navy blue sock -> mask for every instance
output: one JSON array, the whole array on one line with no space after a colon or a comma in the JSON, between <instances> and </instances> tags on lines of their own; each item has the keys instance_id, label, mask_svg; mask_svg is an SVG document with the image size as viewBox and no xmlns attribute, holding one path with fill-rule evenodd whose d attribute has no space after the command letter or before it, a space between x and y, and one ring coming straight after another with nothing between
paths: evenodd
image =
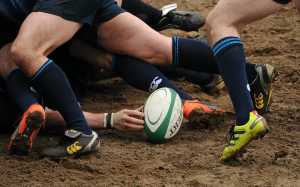
<instances>
[{"instance_id":1,"label":"navy blue sock","mask_svg":"<svg viewBox=\"0 0 300 187\"><path fill-rule=\"evenodd\" d=\"M137 59L131 57L118 55L114 57L114 71L118 73L119 76L132 86L139 89L143 90L147 92L152 92L157 89L162 87L166 87L174 89L179 95L184 102L184 100L193 99L191 98L193 97L186 93L181 90L173 83L167 78L154 66Z\"/></svg>"},{"instance_id":2,"label":"navy blue sock","mask_svg":"<svg viewBox=\"0 0 300 187\"><path fill-rule=\"evenodd\" d=\"M59 111L63 117L66 122L68 128L74 129L82 132L88 135L92 133L91 129L88 125L75 96L68 80L64 73L52 60L48 60L36 73L32 78L32 83L35 88L42 94L47 102L51 103L51 105L55 107L55 109Z\"/></svg>"},{"instance_id":3,"label":"navy blue sock","mask_svg":"<svg viewBox=\"0 0 300 187\"><path fill-rule=\"evenodd\" d=\"M204 42L198 40L182 38L176 37L172 37L173 55L173 65L178 65L185 68L190 69L194 71L206 73L210 73L211 74L200 74L198 75L201 80L210 80L209 75L212 74L220 74L220 72L217 61L211 48ZM247 76L250 83L254 80L257 74L255 70L255 64L246 63Z\"/></svg>"},{"instance_id":4,"label":"navy blue sock","mask_svg":"<svg viewBox=\"0 0 300 187\"><path fill-rule=\"evenodd\" d=\"M249 119L249 112L253 110L253 106L250 94L250 90L247 78L246 71L246 61L245 57L242 43L238 37L226 37L217 42L213 47L213 50L218 62L219 67L221 71L222 76L227 87L229 91L230 96L234 106L236 114L237 125L241 125L246 123Z\"/></svg>"},{"instance_id":5,"label":"navy blue sock","mask_svg":"<svg viewBox=\"0 0 300 187\"><path fill-rule=\"evenodd\" d=\"M173 37L172 39L172 43L173 51L172 49L173 60L172 64L176 66L180 66L188 69L200 72L212 73L217 74L219 73L218 64L217 66L216 60L212 51L210 47L205 43L201 41L197 40L182 38L177 37Z\"/></svg>"},{"instance_id":6,"label":"navy blue sock","mask_svg":"<svg viewBox=\"0 0 300 187\"><path fill-rule=\"evenodd\" d=\"M19 69L14 69L5 79L7 91L12 100L15 102L22 112L24 112L33 104L39 103L38 102L38 101L34 94L30 89L30 83L28 79L23 72Z\"/></svg>"}]
</instances>

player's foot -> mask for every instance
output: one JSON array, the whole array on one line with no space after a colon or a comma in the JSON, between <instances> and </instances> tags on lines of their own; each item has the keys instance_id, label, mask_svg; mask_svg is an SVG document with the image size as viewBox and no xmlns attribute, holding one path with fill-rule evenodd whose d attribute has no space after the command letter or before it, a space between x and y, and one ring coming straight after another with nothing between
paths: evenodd
<instances>
[{"instance_id":1,"label":"player's foot","mask_svg":"<svg viewBox=\"0 0 300 187\"><path fill-rule=\"evenodd\" d=\"M164 6L161 10L162 12L162 17L160 21L154 26L156 30L162 30L171 28L180 29L186 31L196 31L201 27L204 25L205 21L204 17L202 17L199 13L190 11L176 11L177 5L178 4L172 4Z\"/></svg>"},{"instance_id":2,"label":"player's foot","mask_svg":"<svg viewBox=\"0 0 300 187\"><path fill-rule=\"evenodd\" d=\"M269 128L265 119L261 116L256 113L256 111L252 111L254 112L250 112L249 119L249 120L246 124L242 125L236 125L231 129L230 134L229 142L228 143L225 147L221 156L221 161L226 161L234 157L243 150L244 147L254 139L261 138L269 131Z\"/></svg>"},{"instance_id":3,"label":"player's foot","mask_svg":"<svg viewBox=\"0 0 300 187\"><path fill-rule=\"evenodd\" d=\"M250 86L251 92L250 92L255 110L260 114L264 113L269 112L270 104L271 104L272 88L272 84L274 81L277 74L274 67L268 64L256 64L255 66L255 70L257 74L255 79L251 82Z\"/></svg>"},{"instance_id":4,"label":"player's foot","mask_svg":"<svg viewBox=\"0 0 300 187\"><path fill-rule=\"evenodd\" d=\"M216 106L206 104L202 103L197 99L193 99L195 100L186 100L183 105L183 113L185 118L189 120L189 123L194 124L200 125L202 127L206 127L210 125L217 125L223 122L224 121L225 111L222 109Z\"/></svg>"},{"instance_id":5,"label":"player's foot","mask_svg":"<svg viewBox=\"0 0 300 187\"><path fill-rule=\"evenodd\" d=\"M38 104L32 104L23 115L20 122L18 126L12 135L10 139L10 141L8 147L9 152L13 154L24 155L28 154L32 147L33 142L37 136L38 133L41 127L44 125L45 121L45 112L42 106Z\"/></svg>"},{"instance_id":6,"label":"player's foot","mask_svg":"<svg viewBox=\"0 0 300 187\"><path fill-rule=\"evenodd\" d=\"M47 157L55 159L60 159L70 157L78 157L82 155L87 154L98 151L100 147L100 140L97 133L93 131L91 135L87 135L82 133L82 132L75 130L67 130L66 132L65 130L65 135L63 141L58 146L54 147L47 148L43 150L42 154Z\"/></svg>"},{"instance_id":7,"label":"player's foot","mask_svg":"<svg viewBox=\"0 0 300 187\"><path fill-rule=\"evenodd\" d=\"M221 90L225 88L225 84L221 76L219 75L213 75L212 80L208 83L204 85L200 85L201 89L206 93L210 95L217 95L219 94Z\"/></svg>"}]
</instances>

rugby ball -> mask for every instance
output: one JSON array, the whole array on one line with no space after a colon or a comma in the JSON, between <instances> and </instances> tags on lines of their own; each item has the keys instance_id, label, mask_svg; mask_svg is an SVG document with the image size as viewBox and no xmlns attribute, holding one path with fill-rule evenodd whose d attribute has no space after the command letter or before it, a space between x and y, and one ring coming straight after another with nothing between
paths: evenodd
<instances>
[{"instance_id":1,"label":"rugby ball","mask_svg":"<svg viewBox=\"0 0 300 187\"><path fill-rule=\"evenodd\" d=\"M178 132L182 124L183 119L182 102L178 94L174 90L169 88L164 87L159 89L158 89L151 94L147 99L144 106L145 121L145 125L144 130L147 136L149 141L155 143L162 143L171 138L175 136Z\"/></svg>"}]
</instances>

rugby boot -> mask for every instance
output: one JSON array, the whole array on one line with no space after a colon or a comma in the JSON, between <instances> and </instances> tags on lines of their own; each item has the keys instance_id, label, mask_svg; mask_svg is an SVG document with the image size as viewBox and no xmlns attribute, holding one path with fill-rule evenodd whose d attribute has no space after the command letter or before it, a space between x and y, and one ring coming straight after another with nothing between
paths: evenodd
<instances>
[{"instance_id":1,"label":"rugby boot","mask_svg":"<svg viewBox=\"0 0 300 187\"><path fill-rule=\"evenodd\" d=\"M98 151L100 147L100 140L97 133L93 130L91 135L87 135L79 131L71 129L72 130L66 130L65 133L64 137L58 146L46 148L42 151L42 155L53 159L61 159L71 157L76 158L80 156Z\"/></svg>"},{"instance_id":2,"label":"rugby boot","mask_svg":"<svg viewBox=\"0 0 300 187\"><path fill-rule=\"evenodd\" d=\"M256 64L255 66L255 70L257 74L255 79L250 83L250 86L251 92L250 92L253 103L253 105L255 109L259 114L263 114L267 112L269 112L271 103L272 95L272 84L274 81L277 75L278 75L274 67L268 64Z\"/></svg>"},{"instance_id":3,"label":"rugby boot","mask_svg":"<svg viewBox=\"0 0 300 187\"><path fill-rule=\"evenodd\" d=\"M178 29L186 31L198 31L198 29L204 25L205 21L204 17L202 17L199 13L191 11L176 11L177 5L176 3L174 4L165 5L161 10L162 12L162 16L161 18L157 24L153 26L156 30L160 31L166 29L175 28L173 29Z\"/></svg>"},{"instance_id":4,"label":"rugby boot","mask_svg":"<svg viewBox=\"0 0 300 187\"><path fill-rule=\"evenodd\" d=\"M220 160L222 161L226 161L230 159L235 157L244 150L245 146L249 143L254 139L256 139L264 137L264 135L268 133L269 129L269 128L266 121L262 116L258 115L256 111L250 112L250 113L248 122L243 125L236 125L232 128L230 132L230 136L228 140L228 144L225 147L221 156Z\"/></svg>"},{"instance_id":5,"label":"rugby boot","mask_svg":"<svg viewBox=\"0 0 300 187\"><path fill-rule=\"evenodd\" d=\"M31 151L32 147L32 145L37 136L40 129L45 123L45 119L46 117L44 109L41 105L37 104L32 104L24 113L20 121L18 126L12 135L10 139L10 141L8 145L8 151L12 154L22 155L26 155Z\"/></svg>"},{"instance_id":6,"label":"rugby boot","mask_svg":"<svg viewBox=\"0 0 300 187\"><path fill-rule=\"evenodd\" d=\"M183 112L185 119L186 119L192 124L196 124L203 128L207 127L211 125L217 125L221 123L223 123L225 115L225 110L222 109L214 105L201 103L198 99L193 99L195 100L186 100L183 105Z\"/></svg>"}]
</instances>

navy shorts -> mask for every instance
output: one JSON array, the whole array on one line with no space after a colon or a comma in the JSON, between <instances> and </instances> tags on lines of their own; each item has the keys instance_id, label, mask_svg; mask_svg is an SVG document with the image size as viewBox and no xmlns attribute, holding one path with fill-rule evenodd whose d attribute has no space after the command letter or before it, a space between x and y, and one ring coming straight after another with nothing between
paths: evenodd
<instances>
[{"instance_id":1,"label":"navy shorts","mask_svg":"<svg viewBox=\"0 0 300 187\"><path fill-rule=\"evenodd\" d=\"M112 0L100 0L102 1L101 5L97 11L94 20L94 25L97 26L102 23L110 20L122 13L125 12L120 6L118 6L116 1Z\"/></svg>"},{"instance_id":2,"label":"navy shorts","mask_svg":"<svg viewBox=\"0 0 300 187\"><path fill-rule=\"evenodd\" d=\"M59 16L65 19L83 24L87 24L92 25L93 23L98 25L102 22L109 20L123 12L123 10L118 6L114 0L38 0L34 6L33 11L38 12L43 12Z\"/></svg>"},{"instance_id":3,"label":"navy shorts","mask_svg":"<svg viewBox=\"0 0 300 187\"><path fill-rule=\"evenodd\" d=\"M31 11L33 7L36 2L36 0L1 0L0 3L0 16L3 21L4 19L8 22L11 22L17 24L21 24L26 17Z\"/></svg>"},{"instance_id":4,"label":"navy shorts","mask_svg":"<svg viewBox=\"0 0 300 187\"><path fill-rule=\"evenodd\" d=\"M284 4L284 5L289 3L290 2L292 1L290 0L273 0L276 2L280 4Z\"/></svg>"}]
</instances>

